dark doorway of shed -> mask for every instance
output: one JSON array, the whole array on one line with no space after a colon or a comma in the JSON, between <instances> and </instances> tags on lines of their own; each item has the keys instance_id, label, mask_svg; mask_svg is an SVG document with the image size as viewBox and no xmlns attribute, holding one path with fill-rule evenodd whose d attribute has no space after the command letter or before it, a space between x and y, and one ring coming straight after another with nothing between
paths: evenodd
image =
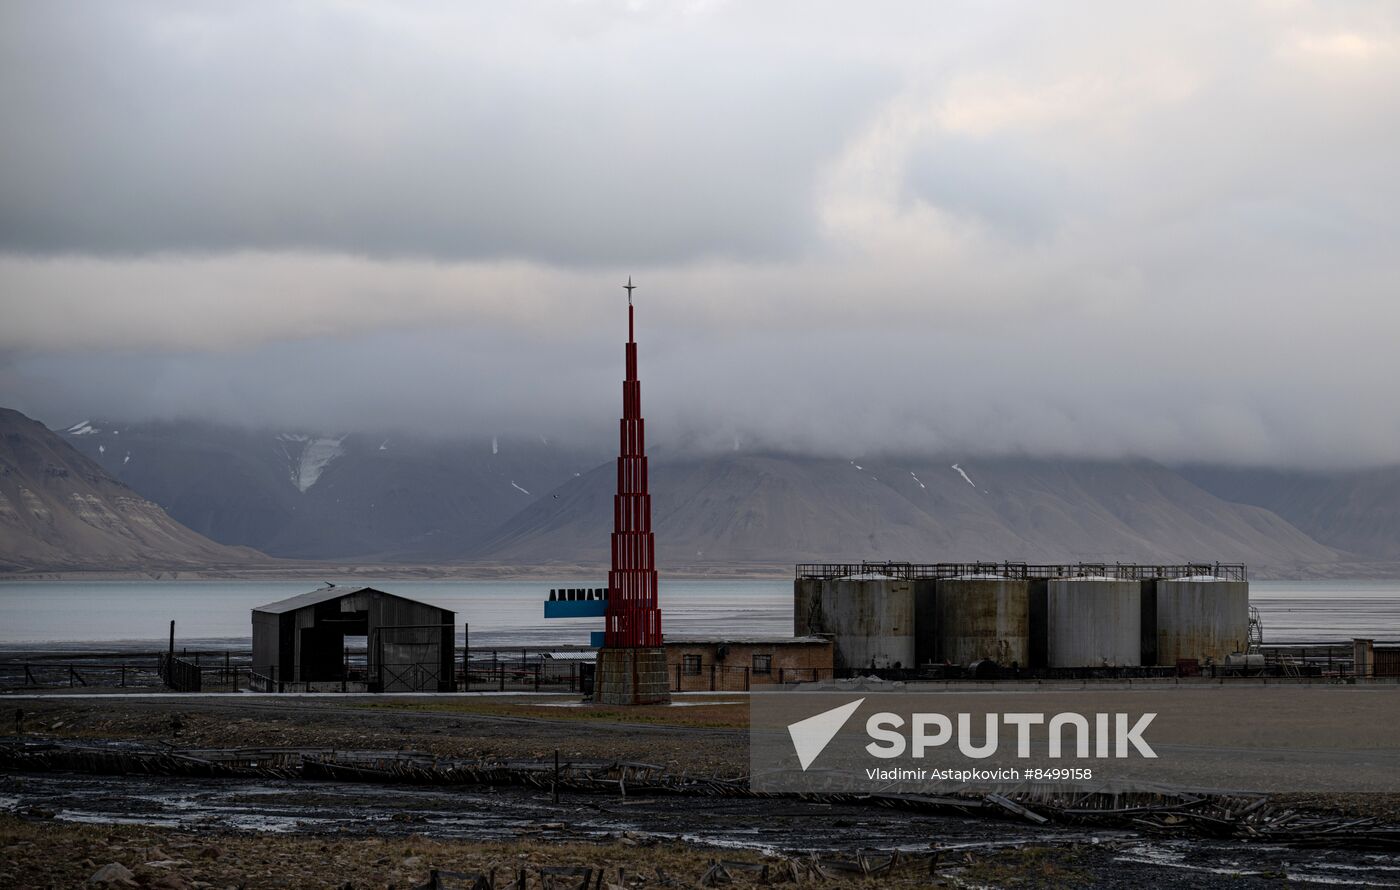
<instances>
[{"instance_id":1,"label":"dark doorway of shed","mask_svg":"<svg viewBox=\"0 0 1400 890\"><path fill-rule=\"evenodd\" d=\"M298 680L311 683L340 682L347 680L346 645L347 638L366 638L368 633L368 615L351 613L349 617L321 618L314 626L302 628L300 632L300 662L298 666Z\"/></svg>"}]
</instances>

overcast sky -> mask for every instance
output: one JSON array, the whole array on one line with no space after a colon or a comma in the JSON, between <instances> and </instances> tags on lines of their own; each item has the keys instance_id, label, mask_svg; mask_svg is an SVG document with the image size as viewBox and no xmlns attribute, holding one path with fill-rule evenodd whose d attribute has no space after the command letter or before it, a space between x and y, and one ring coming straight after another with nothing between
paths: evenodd
<instances>
[{"instance_id":1,"label":"overcast sky","mask_svg":"<svg viewBox=\"0 0 1400 890\"><path fill-rule=\"evenodd\" d=\"M1393 3L904 3L67 3L38 0L0 5L0 400L58 426L84 419L195 416L324 431L405 426L452 433L601 436L619 412L626 276L636 279L645 410L656 442L853 455L878 451L1019 452L1325 466L1400 462L1400 7Z\"/></svg>"}]
</instances>

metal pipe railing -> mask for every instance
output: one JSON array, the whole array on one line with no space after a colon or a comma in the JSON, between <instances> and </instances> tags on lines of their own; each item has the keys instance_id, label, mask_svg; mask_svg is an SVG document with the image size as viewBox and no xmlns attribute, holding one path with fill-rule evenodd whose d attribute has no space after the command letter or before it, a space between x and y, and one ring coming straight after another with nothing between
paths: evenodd
<instances>
[{"instance_id":1,"label":"metal pipe railing","mask_svg":"<svg viewBox=\"0 0 1400 890\"><path fill-rule=\"evenodd\" d=\"M1187 563L1170 565L1127 563L1085 563L1031 564L1020 562L955 562L925 563L864 561L859 563L800 563L796 565L796 579L801 580L829 580L866 576L882 576L903 580L933 580L972 576L987 576L1014 579L1048 579L1104 577L1116 580L1169 580L1194 577L1207 577L1218 580L1248 581L1247 565L1240 563Z\"/></svg>"}]
</instances>

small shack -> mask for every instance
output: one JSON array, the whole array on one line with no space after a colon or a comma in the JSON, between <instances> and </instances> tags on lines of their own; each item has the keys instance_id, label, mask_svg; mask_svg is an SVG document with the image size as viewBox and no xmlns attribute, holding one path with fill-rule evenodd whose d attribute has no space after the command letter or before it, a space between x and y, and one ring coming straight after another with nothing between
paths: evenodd
<instances>
[{"instance_id":1,"label":"small shack","mask_svg":"<svg viewBox=\"0 0 1400 890\"><path fill-rule=\"evenodd\" d=\"M370 587L327 587L254 608L252 617L254 687L272 691L356 691L391 692L454 691L454 612Z\"/></svg>"}]
</instances>

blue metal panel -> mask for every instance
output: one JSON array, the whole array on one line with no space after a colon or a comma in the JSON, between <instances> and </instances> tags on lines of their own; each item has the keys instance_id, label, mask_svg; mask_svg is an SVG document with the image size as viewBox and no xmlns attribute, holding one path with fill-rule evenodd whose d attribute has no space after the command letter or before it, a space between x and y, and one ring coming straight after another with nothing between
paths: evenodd
<instances>
[{"instance_id":1,"label":"blue metal panel","mask_svg":"<svg viewBox=\"0 0 1400 890\"><path fill-rule=\"evenodd\" d=\"M604 617L607 606L607 600L577 600L575 601L545 601L544 606L544 615L545 619L558 618Z\"/></svg>"},{"instance_id":2,"label":"blue metal panel","mask_svg":"<svg viewBox=\"0 0 1400 890\"><path fill-rule=\"evenodd\" d=\"M605 631L593 631L590 635L590 644L592 647L599 648L603 647L605 640Z\"/></svg>"}]
</instances>

